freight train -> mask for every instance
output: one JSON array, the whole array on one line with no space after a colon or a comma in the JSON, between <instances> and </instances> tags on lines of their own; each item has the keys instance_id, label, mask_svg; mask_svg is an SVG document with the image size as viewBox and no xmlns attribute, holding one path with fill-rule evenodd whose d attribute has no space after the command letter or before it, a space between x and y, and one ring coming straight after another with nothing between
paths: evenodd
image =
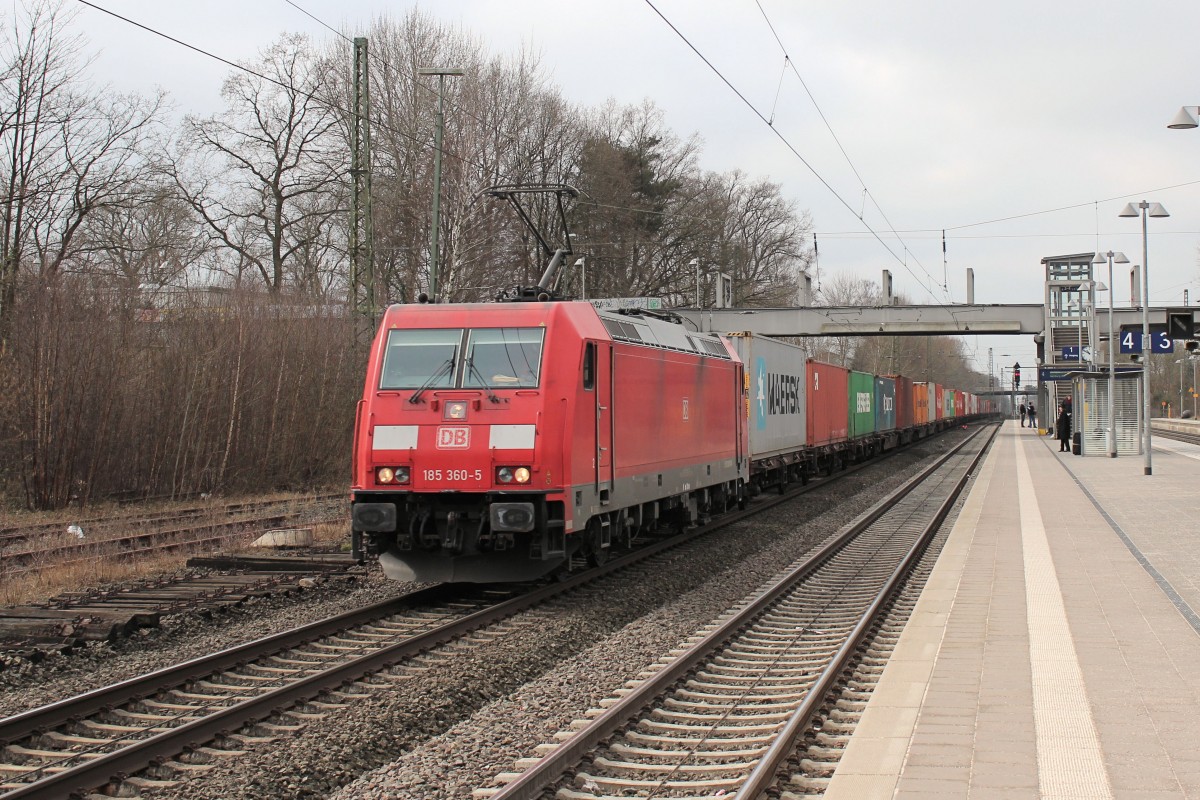
<instances>
[{"instance_id":1,"label":"freight train","mask_svg":"<svg viewBox=\"0 0 1200 800\"><path fill-rule=\"evenodd\" d=\"M394 305L387 309L374 340L354 426L352 520L355 549L378 558L387 576L397 580L495 582L532 580L587 562L596 564L651 530L694 526L764 490L777 490L990 412L989 402L965 392L897 376L867 374L808 359L801 348L752 334L721 336L688 330L676 316L650 312L608 312L581 301L547 301Z\"/></svg>"}]
</instances>

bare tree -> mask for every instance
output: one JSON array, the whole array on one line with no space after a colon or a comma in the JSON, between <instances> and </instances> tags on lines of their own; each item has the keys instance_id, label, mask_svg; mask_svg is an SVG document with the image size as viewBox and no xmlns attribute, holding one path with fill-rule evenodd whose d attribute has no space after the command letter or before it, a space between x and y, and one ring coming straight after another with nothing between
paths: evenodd
<instances>
[{"instance_id":1,"label":"bare tree","mask_svg":"<svg viewBox=\"0 0 1200 800\"><path fill-rule=\"evenodd\" d=\"M170 168L179 188L219 244L231 254L227 266L238 280L251 270L272 293L280 293L287 282L314 292L330 285L345 247L341 245L347 160L337 134L340 112L323 89L327 76L304 36L285 34L252 65L255 73L235 72L226 79L222 91L228 110L206 119L185 119L180 158Z\"/></svg>"},{"instance_id":2,"label":"bare tree","mask_svg":"<svg viewBox=\"0 0 1200 800\"><path fill-rule=\"evenodd\" d=\"M839 273L827 278L817 299L819 305L839 307L874 306L880 303L880 290L877 284L849 273ZM864 338L848 334L825 337L814 343L813 357L845 366L850 366L853 362L856 350Z\"/></svg>"},{"instance_id":3,"label":"bare tree","mask_svg":"<svg viewBox=\"0 0 1200 800\"><path fill-rule=\"evenodd\" d=\"M109 277L118 285L130 290L151 291L186 282L186 273L205 257L211 249L192 207L170 186L148 186L145 191L121 204L102 209L88 220L80 233L80 249L87 262L85 269L90 274Z\"/></svg>"},{"instance_id":4,"label":"bare tree","mask_svg":"<svg viewBox=\"0 0 1200 800\"><path fill-rule=\"evenodd\" d=\"M520 223L504 205L479 196L481 189L498 184L561 183L569 178L577 161L580 136L577 115L549 83L536 55L526 50L506 57L489 54L480 40L417 10L398 18L384 16L376 20L368 34L372 75L372 123L376 296L392 300L411 299L430 285L429 247L434 157L433 143L439 87L438 79L416 74L421 67L460 67L465 74L444 81L444 121L438 273L439 297L455 300L480 300L538 273L541 262ZM534 200L530 214L547 234L557 237L548 202ZM330 57L344 73L350 54L344 45Z\"/></svg>"},{"instance_id":5,"label":"bare tree","mask_svg":"<svg viewBox=\"0 0 1200 800\"><path fill-rule=\"evenodd\" d=\"M725 272L733 278L736 305L780 306L794 304L797 299L799 274L812 263L813 254L806 241L812 226L808 215L799 213L794 202L783 198L780 185L765 179L751 181L740 170L709 177L709 190L713 195L712 214L719 217L706 241L705 266L713 271Z\"/></svg>"},{"instance_id":6,"label":"bare tree","mask_svg":"<svg viewBox=\"0 0 1200 800\"><path fill-rule=\"evenodd\" d=\"M153 168L145 155L154 134L163 97L147 99L89 87L82 78L89 61L82 56L83 39L69 31L73 14L64 12L59 2L38 0L13 19L0 40L5 66L0 75L0 250L0 340L15 301L21 271L40 281L53 280L78 253L78 234L91 215L124 203L145 181Z\"/></svg>"}]
</instances>

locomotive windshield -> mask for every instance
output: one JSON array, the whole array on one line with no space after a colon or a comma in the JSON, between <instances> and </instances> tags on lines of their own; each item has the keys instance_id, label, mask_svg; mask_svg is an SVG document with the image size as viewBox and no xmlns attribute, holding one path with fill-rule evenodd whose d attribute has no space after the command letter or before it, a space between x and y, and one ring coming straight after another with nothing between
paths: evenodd
<instances>
[{"instance_id":1,"label":"locomotive windshield","mask_svg":"<svg viewBox=\"0 0 1200 800\"><path fill-rule=\"evenodd\" d=\"M380 383L380 390L459 388L530 388L538 386L544 332L543 328L491 328L487 329L392 329L388 335Z\"/></svg>"},{"instance_id":2,"label":"locomotive windshield","mask_svg":"<svg viewBox=\"0 0 1200 800\"><path fill-rule=\"evenodd\" d=\"M476 329L470 331L466 350L467 368L463 374L462 384L464 388L527 388L538 386L539 379L543 332L542 328L500 328L496 329Z\"/></svg>"},{"instance_id":3,"label":"locomotive windshield","mask_svg":"<svg viewBox=\"0 0 1200 800\"><path fill-rule=\"evenodd\" d=\"M389 332L385 353L380 385L380 389L450 388L456 384L458 357L463 331L459 329L394 329Z\"/></svg>"}]
</instances>

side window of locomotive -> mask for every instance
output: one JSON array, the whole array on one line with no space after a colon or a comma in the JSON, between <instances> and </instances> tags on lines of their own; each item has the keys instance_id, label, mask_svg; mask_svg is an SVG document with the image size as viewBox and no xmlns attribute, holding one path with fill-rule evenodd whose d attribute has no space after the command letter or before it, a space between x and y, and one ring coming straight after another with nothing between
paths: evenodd
<instances>
[{"instance_id":1,"label":"side window of locomotive","mask_svg":"<svg viewBox=\"0 0 1200 800\"><path fill-rule=\"evenodd\" d=\"M594 389L595 381L596 347L595 343L589 342L585 346L584 360L583 365L583 389L590 391Z\"/></svg>"},{"instance_id":2,"label":"side window of locomotive","mask_svg":"<svg viewBox=\"0 0 1200 800\"><path fill-rule=\"evenodd\" d=\"M540 328L497 328L493 329L472 329L468 337L463 382L463 388L533 388L539 385L544 329Z\"/></svg>"},{"instance_id":3,"label":"side window of locomotive","mask_svg":"<svg viewBox=\"0 0 1200 800\"><path fill-rule=\"evenodd\" d=\"M394 329L389 332L385 350L380 385L381 390L454 387L456 378L458 354L462 338L462 329L418 329L406 330Z\"/></svg>"}]
</instances>

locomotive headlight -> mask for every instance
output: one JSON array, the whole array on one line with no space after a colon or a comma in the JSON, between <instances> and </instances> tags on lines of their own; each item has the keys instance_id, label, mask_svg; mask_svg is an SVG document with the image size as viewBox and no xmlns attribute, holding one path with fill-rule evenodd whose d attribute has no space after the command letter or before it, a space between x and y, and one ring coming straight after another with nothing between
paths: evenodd
<instances>
[{"instance_id":1,"label":"locomotive headlight","mask_svg":"<svg viewBox=\"0 0 1200 800\"><path fill-rule=\"evenodd\" d=\"M527 467L506 467L498 467L496 474L496 479L498 483L508 484L512 483L521 484L525 484L529 483L531 476L531 470Z\"/></svg>"},{"instance_id":2,"label":"locomotive headlight","mask_svg":"<svg viewBox=\"0 0 1200 800\"><path fill-rule=\"evenodd\" d=\"M457 400L455 401L447 401L444 406L444 420L466 420L468 404L466 400Z\"/></svg>"},{"instance_id":3,"label":"locomotive headlight","mask_svg":"<svg viewBox=\"0 0 1200 800\"><path fill-rule=\"evenodd\" d=\"M405 466L400 467L379 467L376 471L376 483L381 484L405 484L409 483L410 477L410 468Z\"/></svg>"}]
</instances>

